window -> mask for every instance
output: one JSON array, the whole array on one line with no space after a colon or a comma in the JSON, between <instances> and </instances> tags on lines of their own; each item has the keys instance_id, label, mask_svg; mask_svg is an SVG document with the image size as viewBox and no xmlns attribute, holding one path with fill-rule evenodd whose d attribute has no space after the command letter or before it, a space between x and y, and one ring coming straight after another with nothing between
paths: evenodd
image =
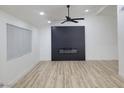
<instances>
[{"instance_id":1,"label":"window","mask_svg":"<svg viewBox=\"0 0 124 93\"><path fill-rule=\"evenodd\" d=\"M7 60L15 59L31 52L32 50L32 31L30 30L19 27L9 24L7 24Z\"/></svg>"}]
</instances>

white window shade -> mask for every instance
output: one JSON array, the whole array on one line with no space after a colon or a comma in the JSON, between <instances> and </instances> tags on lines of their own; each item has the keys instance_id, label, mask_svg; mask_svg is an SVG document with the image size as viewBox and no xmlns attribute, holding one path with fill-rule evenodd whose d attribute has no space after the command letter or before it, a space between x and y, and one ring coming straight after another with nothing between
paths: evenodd
<instances>
[{"instance_id":1,"label":"white window shade","mask_svg":"<svg viewBox=\"0 0 124 93\"><path fill-rule=\"evenodd\" d=\"M29 53L31 53L32 49L32 31L30 30L19 27L9 24L7 24L7 60L10 60L15 59Z\"/></svg>"}]
</instances>

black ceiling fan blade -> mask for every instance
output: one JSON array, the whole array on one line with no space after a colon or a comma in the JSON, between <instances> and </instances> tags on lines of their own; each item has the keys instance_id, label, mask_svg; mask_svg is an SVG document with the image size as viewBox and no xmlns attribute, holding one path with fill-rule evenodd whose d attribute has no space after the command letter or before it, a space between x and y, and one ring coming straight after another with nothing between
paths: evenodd
<instances>
[{"instance_id":1,"label":"black ceiling fan blade","mask_svg":"<svg viewBox=\"0 0 124 93\"><path fill-rule=\"evenodd\" d=\"M66 20L60 23L63 24L68 21Z\"/></svg>"},{"instance_id":2,"label":"black ceiling fan blade","mask_svg":"<svg viewBox=\"0 0 124 93\"><path fill-rule=\"evenodd\" d=\"M72 18L72 20L84 20L84 18Z\"/></svg>"},{"instance_id":3,"label":"black ceiling fan blade","mask_svg":"<svg viewBox=\"0 0 124 93\"><path fill-rule=\"evenodd\" d=\"M71 22L77 23L79 22L72 19Z\"/></svg>"}]
</instances>

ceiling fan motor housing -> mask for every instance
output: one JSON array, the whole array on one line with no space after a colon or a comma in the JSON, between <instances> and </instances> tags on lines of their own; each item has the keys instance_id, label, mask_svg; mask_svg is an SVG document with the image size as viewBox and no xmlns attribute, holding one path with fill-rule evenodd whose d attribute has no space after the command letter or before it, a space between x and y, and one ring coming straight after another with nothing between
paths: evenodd
<instances>
[{"instance_id":1,"label":"ceiling fan motor housing","mask_svg":"<svg viewBox=\"0 0 124 93\"><path fill-rule=\"evenodd\" d=\"M70 5L67 5L67 8L70 8Z\"/></svg>"}]
</instances>

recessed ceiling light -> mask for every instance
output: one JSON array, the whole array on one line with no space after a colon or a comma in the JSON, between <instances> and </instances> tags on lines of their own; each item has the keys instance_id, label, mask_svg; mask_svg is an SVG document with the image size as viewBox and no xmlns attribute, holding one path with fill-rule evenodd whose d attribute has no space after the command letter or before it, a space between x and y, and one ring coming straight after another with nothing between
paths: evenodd
<instances>
[{"instance_id":1,"label":"recessed ceiling light","mask_svg":"<svg viewBox=\"0 0 124 93\"><path fill-rule=\"evenodd\" d=\"M48 21L49 25L51 22L52 21Z\"/></svg>"},{"instance_id":2,"label":"recessed ceiling light","mask_svg":"<svg viewBox=\"0 0 124 93\"><path fill-rule=\"evenodd\" d=\"M44 12L40 12L40 15L44 15L45 13Z\"/></svg>"},{"instance_id":3,"label":"recessed ceiling light","mask_svg":"<svg viewBox=\"0 0 124 93\"><path fill-rule=\"evenodd\" d=\"M88 12L90 11L87 9L83 11Z\"/></svg>"}]
</instances>

